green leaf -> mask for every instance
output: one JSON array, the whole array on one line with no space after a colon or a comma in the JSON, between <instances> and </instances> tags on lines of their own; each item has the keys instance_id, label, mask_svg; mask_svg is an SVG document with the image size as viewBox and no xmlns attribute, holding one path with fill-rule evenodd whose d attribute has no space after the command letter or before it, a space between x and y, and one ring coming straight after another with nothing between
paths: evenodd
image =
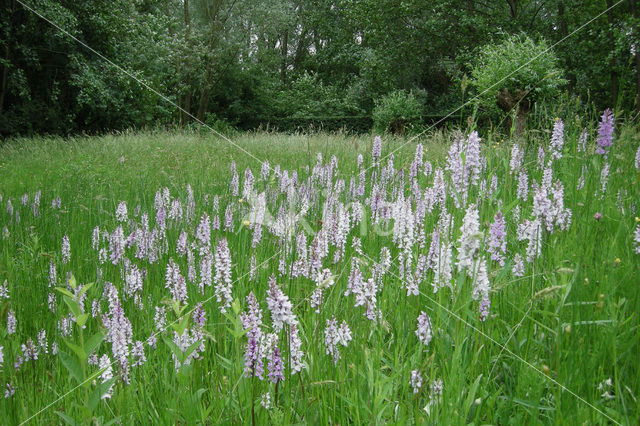
<instances>
[{"instance_id":1,"label":"green leaf","mask_svg":"<svg viewBox=\"0 0 640 426\"><path fill-rule=\"evenodd\" d=\"M84 327L85 324L89 317L89 313L85 313L75 318L77 323L80 327Z\"/></svg>"},{"instance_id":2,"label":"green leaf","mask_svg":"<svg viewBox=\"0 0 640 426\"><path fill-rule=\"evenodd\" d=\"M73 296L70 297L65 295L63 298L65 302L76 319L82 314L81 310L78 303L73 298Z\"/></svg>"},{"instance_id":3,"label":"green leaf","mask_svg":"<svg viewBox=\"0 0 640 426\"><path fill-rule=\"evenodd\" d=\"M187 327L188 326L189 316L185 314L176 325L176 322L171 325L174 330L180 335L182 335L184 331Z\"/></svg>"},{"instance_id":4,"label":"green leaf","mask_svg":"<svg viewBox=\"0 0 640 426\"><path fill-rule=\"evenodd\" d=\"M88 339L84 346L84 351L87 355L88 356L89 355L98 349L103 340L104 340L105 336L102 332L97 332L97 333L92 336L92 337Z\"/></svg>"},{"instance_id":5,"label":"green leaf","mask_svg":"<svg viewBox=\"0 0 640 426\"><path fill-rule=\"evenodd\" d=\"M72 418L66 414L63 413L59 411L54 412L61 418L62 418L64 422L68 425L72 425L75 426L79 424Z\"/></svg>"},{"instance_id":6,"label":"green leaf","mask_svg":"<svg viewBox=\"0 0 640 426\"><path fill-rule=\"evenodd\" d=\"M198 340L188 347L184 353L183 354L185 360L192 354L194 350L202 344L202 341Z\"/></svg>"},{"instance_id":7,"label":"green leaf","mask_svg":"<svg viewBox=\"0 0 640 426\"><path fill-rule=\"evenodd\" d=\"M65 343L77 356L80 361L83 362L87 359L88 355L84 350L83 348L70 341L66 339L63 339Z\"/></svg>"},{"instance_id":8,"label":"green leaf","mask_svg":"<svg viewBox=\"0 0 640 426\"><path fill-rule=\"evenodd\" d=\"M482 378L482 374L477 377L472 386L467 396L464 409L465 410L464 412L468 414L470 412L472 405L475 401L475 396L477 392L480 382Z\"/></svg>"},{"instance_id":9,"label":"green leaf","mask_svg":"<svg viewBox=\"0 0 640 426\"><path fill-rule=\"evenodd\" d=\"M80 289L78 297L82 296L85 293L91 288L93 287L94 283L87 283Z\"/></svg>"},{"instance_id":10,"label":"green leaf","mask_svg":"<svg viewBox=\"0 0 640 426\"><path fill-rule=\"evenodd\" d=\"M73 274L72 273L69 279L69 284L74 290L77 286L77 282Z\"/></svg>"},{"instance_id":11,"label":"green leaf","mask_svg":"<svg viewBox=\"0 0 640 426\"><path fill-rule=\"evenodd\" d=\"M103 395L106 394L109 389L113 384L117 378L114 377L102 383L99 383L96 387L92 392L89 398L88 406L91 411L95 410L95 409L101 400Z\"/></svg>"},{"instance_id":12,"label":"green leaf","mask_svg":"<svg viewBox=\"0 0 640 426\"><path fill-rule=\"evenodd\" d=\"M62 294L68 296L68 297L72 298L74 297L73 293L72 293L65 288L59 287L55 287L56 290Z\"/></svg>"},{"instance_id":13,"label":"green leaf","mask_svg":"<svg viewBox=\"0 0 640 426\"><path fill-rule=\"evenodd\" d=\"M79 383L83 383L84 377L83 372L80 365L77 360L66 353L62 351L59 351L58 354L61 361L65 367L76 381Z\"/></svg>"},{"instance_id":14,"label":"green leaf","mask_svg":"<svg viewBox=\"0 0 640 426\"><path fill-rule=\"evenodd\" d=\"M172 340L166 336L163 336L163 340L169 347L178 360L179 363L182 364L184 360L183 354L179 347Z\"/></svg>"}]
</instances>

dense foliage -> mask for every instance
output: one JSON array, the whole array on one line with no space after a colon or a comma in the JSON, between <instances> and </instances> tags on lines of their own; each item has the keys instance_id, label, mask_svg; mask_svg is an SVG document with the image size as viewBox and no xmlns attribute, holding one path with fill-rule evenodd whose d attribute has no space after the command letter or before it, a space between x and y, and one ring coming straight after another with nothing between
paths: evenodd
<instances>
[{"instance_id":1,"label":"dense foliage","mask_svg":"<svg viewBox=\"0 0 640 426\"><path fill-rule=\"evenodd\" d=\"M148 126L189 125L194 121L190 114L205 122L211 116L240 128L254 128L271 123L289 130L310 124L359 128L370 122L376 102L398 89L422 94L422 116L442 116L461 103L460 85L487 44L497 46L512 35L523 34L548 46L562 40L553 50L566 79L568 96L595 103L597 109L608 107L629 111L639 106L638 1L519 0L478 2L470 0L398 1L306 0L138 0L134 1L10 0L0 3L0 135L91 132ZM184 114L45 21L21 5L21 1L132 74L140 78L189 113ZM611 6L615 6L574 35L569 34Z\"/></svg>"}]
</instances>

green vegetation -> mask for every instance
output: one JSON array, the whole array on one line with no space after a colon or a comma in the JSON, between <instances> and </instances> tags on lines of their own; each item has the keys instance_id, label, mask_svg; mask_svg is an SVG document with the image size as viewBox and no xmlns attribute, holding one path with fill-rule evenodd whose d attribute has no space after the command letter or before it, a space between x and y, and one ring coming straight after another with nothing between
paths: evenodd
<instances>
[{"instance_id":1,"label":"green vegetation","mask_svg":"<svg viewBox=\"0 0 640 426\"><path fill-rule=\"evenodd\" d=\"M563 77L556 57L544 41L537 43L525 36L513 36L498 44L491 44L483 47L471 72L472 78L471 83L478 91L478 101L486 110L495 111L498 106L504 113L516 115L516 134L524 135L527 114L536 101L555 99L560 95L562 87L567 82Z\"/></svg>"},{"instance_id":2,"label":"green vegetation","mask_svg":"<svg viewBox=\"0 0 640 426\"><path fill-rule=\"evenodd\" d=\"M460 105L460 82L477 74L479 87L466 93L466 101L506 74L502 68L524 65L534 53L552 45L553 62L545 55L505 84L507 89L543 91L555 96L559 87L570 100L578 99L599 111L609 107L627 116L640 108L638 0L490 0L486 1L432 0L393 1L389 0L142 0L138 1L8 0L0 4L0 137L40 134L72 135L136 129L186 127L213 116L240 130L272 128L294 132L308 127L366 133L372 129L375 102L398 91L419 93L421 124L430 123L430 117L443 117ZM171 105L25 7L22 2L169 99ZM494 51L502 61L478 68L482 55ZM502 113L491 117L493 128L505 120ZM540 70L549 64L553 77ZM465 108L464 115L472 115L472 108ZM561 75L568 83L560 85Z\"/></svg>"},{"instance_id":3,"label":"green vegetation","mask_svg":"<svg viewBox=\"0 0 640 426\"><path fill-rule=\"evenodd\" d=\"M0 285L5 279L9 298L1 298L0 340L3 356L0 385L16 393L0 400L0 417L10 424L28 419L40 423L106 422L117 419L124 423L376 423L633 423L639 416L640 375L638 371L640 291L634 279L640 274L637 229L639 174L634 162L639 142L635 127L618 127L608 159L594 153L597 125L577 118L566 120L562 144L545 129L530 135L521 160L509 161L511 147L492 135L486 135L479 154L474 154L472 135L464 134L465 151L460 154L459 136L446 132L431 133L407 145L404 138L383 137L380 162L371 136L239 133L233 141L260 159L268 159L271 170L224 141L207 134L151 132L68 139L48 138L11 140L0 150L0 228ZM243 375L249 335L240 318L252 291L262 311L262 334L279 336L277 346L284 361L284 381L269 382L271 355L264 354L264 380ZM231 259L231 303L224 314L215 293L219 282L200 288L202 259L208 255L200 236L205 218L211 218L211 253L227 241ZM271 275L292 303L303 354L301 371L292 376L291 324L277 331L267 297ZM393 259L371 298L358 307L353 293L345 297L354 269L361 272L365 281L374 276L387 247ZM452 278L442 288L435 267L419 272L420 256L427 256L434 238L453 249ZM134 242L117 258L117 230L160 233L157 260L140 254L140 243ZM479 278L459 267L464 252L487 266L489 314L484 318L482 302L473 297ZM328 252L319 257L324 278L294 274L292 269L329 235ZM336 364L327 350L327 320L347 323L353 340L345 339ZM131 323L131 339L126 346L129 384L109 330L124 318ZM275 219L303 213L281 229L266 219L257 245L254 210L259 194L266 194L266 210ZM505 264L490 258L492 228L498 210L506 220ZM438 194L440 167L444 169L445 199L430 206L422 219L412 222L422 201L414 194ZM186 280L187 300L181 300L165 285L171 258ZM557 212L571 211L570 217L556 214L548 230L547 215L538 209L543 189ZM420 312L427 312L431 326L430 343L415 333ZM189 278L189 255L181 255L178 241L185 230L195 266L195 279ZM368 201L380 187L379 198L389 203L388 219L375 220L383 212ZM180 199L183 217L173 218L168 207L163 231L160 209ZM354 215L363 206L363 220L336 226L342 208ZM470 212L477 208L480 233L467 235ZM525 172L529 175L528 195L522 199L518 183ZM111 380L102 366L88 362L106 356L111 363ZM547 224L531 235L520 229L537 220ZM320 309L311 305L318 287L324 289ZM136 288L130 271L144 271L140 288ZM62 320L72 315L71 332L64 338ZM175 340L182 334L202 333L194 342ZM158 328L157 309L164 309L167 326ZM412 370L419 373L423 382L412 391ZM135 341L143 342L144 364L134 350ZM519 256L524 260L522 277L513 268ZM65 260L63 237L70 242L70 261ZM226 209L233 212L232 229L225 226ZM207 319L192 315L199 301ZM231 161L240 176L235 194ZM467 252L464 246L478 241L479 252ZM102 234L93 247L92 234L96 225ZM581 133L585 124L588 138L583 151ZM408 294L414 276L419 294ZM37 360L25 359L31 348L38 352ZM387 155L393 152L395 168L389 170ZM125 220L118 210L123 201L128 207ZM558 188L563 188L563 208L559 208ZM545 159L539 166L538 149L545 149ZM214 276L225 268L214 260ZM259 405L269 393L270 409ZM11 335L9 315L18 321ZM359 176L363 176L363 193L357 191ZM47 340L44 347L39 339L43 329ZM155 348L145 343L155 334ZM163 202L163 187L171 197ZM51 264L57 273L51 284ZM191 208L188 184L194 193ZM368 306L375 320L366 318Z\"/></svg>"}]
</instances>

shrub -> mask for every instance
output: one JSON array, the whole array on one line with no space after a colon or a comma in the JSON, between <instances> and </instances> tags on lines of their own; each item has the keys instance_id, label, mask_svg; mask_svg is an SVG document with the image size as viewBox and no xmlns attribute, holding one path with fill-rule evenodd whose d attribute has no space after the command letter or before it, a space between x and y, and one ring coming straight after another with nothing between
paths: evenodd
<instances>
[{"instance_id":1,"label":"shrub","mask_svg":"<svg viewBox=\"0 0 640 426\"><path fill-rule=\"evenodd\" d=\"M562 70L557 66L558 60L554 52L550 50L543 38L537 42L525 35L515 35L507 38L500 43L487 45L481 49L477 58L471 65L471 83L478 93L478 102L485 111L496 111L496 106L506 113L514 112L517 116L516 127L516 133L521 134L525 128L527 114L537 100L557 96L566 82L562 75Z\"/></svg>"},{"instance_id":2,"label":"shrub","mask_svg":"<svg viewBox=\"0 0 640 426\"><path fill-rule=\"evenodd\" d=\"M384 132L390 132L396 134L404 134L406 130L416 127L421 123L421 117L423 106L416 98L412 92L406 92L402 90L396 90L384 96L376 101L376 105L373 111L373 116L374 126L377 131Z\"/></svg>"}]
</instances>

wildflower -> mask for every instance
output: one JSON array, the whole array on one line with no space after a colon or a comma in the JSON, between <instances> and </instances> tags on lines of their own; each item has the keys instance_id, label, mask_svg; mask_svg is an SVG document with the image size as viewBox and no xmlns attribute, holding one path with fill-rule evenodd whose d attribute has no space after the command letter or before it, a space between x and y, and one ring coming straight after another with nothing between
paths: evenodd
<instances>
[{"instance_id":1,"label":"wildflower","mask_svg":"<svg viewBox=\"0 0 640 426\"><path fill-rule=\"evenodd\" d=\"M273 350L271 359L268 364L268 369L269 371L268 376L269 380L275 384L279 382L284 380L284 364L278 347L275 347Z\"/></svg>"},{"instance_id":2,"label":"wildflower","mask_svg":"<svg viewBox=\"0 0 640 426\"><path fill-rule=\"evenodd\" d=\"M124 254L124 249L125 243L123 229L120 224L109 237L109 243L110 259L113 265L117 265L121 261Z\"/></svg>"},{"instance_id":3,"label":"wildflower","mask_svg":"<svg viewBox=\"0 0 640 426\"><path fill-rule=\"evenodd\" d=\"M636 254L640 254L640 225L639 223L636 227L634 235L634 249Z\"/></svg>"},{"instance_id":4,"label":"wildflower","mask_svg":"<svg viewBox=\"0 0 640 426\"><path fill-rule=\"evenodd\" d=\"M62 260L63 264L67 264L70 260L70 243L69 238L66 234L63 238L62 243Z\"/></svg>"},{"instance_id":5,"label":"wildflower","mask_svg":"<svg viewBox=\"0 0 640 426\"><path fill-rule=\"evenodd\" d=\"M199 301L193 311L192 317L194 325L199 328L203 328L205 326L206 322L206 311L203 309L201 301L200 303Z\"/></svg>"},{"instance_id":6,"label":"wildflower","mask_svg":"<svg viewBox=\"0 0 640 426\"><path fill-rule=\"evenodd\" d=\"M3 346L0 345L0 367L2 367L4 362Z\"/></svg>"},{"instance_id":7,"label":"wildflower","mask_svg":"<svg viewBox=\"0 0 640 426\"><path fill-rule=\"evenodd\" d=\"M607 161L602 168L601 173L601 181L600 196L603 197L606 192L606 190L609 178L610 165Z\"/></svg>"},{"instance_id":8,"label":"wildflower","mask_svg":"<svg viewBox=\"0 0 640 426\"><path fill-rule=\"evenodd\" d=\"M183 210L182 205L180 199L174 199L171 203L168 215L167 217L171 220L175 222L178 222L182 220L183 216Z\"/></svg>"},{"instance_id":9,"label":"wildflower","mask_svg":"<svg viewBox=\"0 0 640 426\"><path fill-rule=\"evenodd\" d=\"M640 170L640 146L639 146L636 153L635 160L635 168L638 170Z\"/></svg>"},{"instance_id":10,"label":"wildflower","mask_svg":"<svg viewBox=\"0 0 640 426\"><path fill-rule=\"evenodd\" d=\"M132 342L132 328L130 320L126 317L117 293L116 288L111 285L109 290L109 301L110 307L109 316L103 318L104 325L107 329L106 340L112 344L112 352L115 359L119 364L122 378L127 384L129 380L128 376L129 368L129 346Z\"/></svg>"},{"instance_id":11,"label":"wildflower","mask_svg":"<svg viewBox=\"0 0 640 426\"><path fill-rule=\"evenodd\" d=\"M212 284L212 270L214 258L211 252L207 252L200 260L200 281L199 286L201 293L204 293L204 287L210 287Z\"/></svg>"},{"instance_id":12,"label":"wildflower","mask_svg":"<svg viewBox=\"0 0 640 426\"><path fill-rule=\"evenodd\" d=\"M127 207L126 202L122 201L123 202L119 203L116 209L116 213L115 213L117 221L122 222L126 222L128 217Z\"/></svg>"},{"instance_id":13,"label":"wildflower","mask_svg":"<svg viewBox=\"0 0 640 426\"><path fill-rule=\"evenodd\" d=\"M237 197L239 193L239 177L236 168L236 164L233 160L231 163L231 172L232 178L230 182L230 189L234 197Z\"/></svg>"},{"instance_id":14,"label":"wildflower","mask_svg":"<svg viewBox=\"0 0 640 426\"><path fill-rule=\"evenodd\" d=\"M174 263L173 259L170 258L167 267L166 273L165 288L169 289L173 300L180 302L186 302L188 297L185 278L180 274L179 266Z\"/></svg>"},{"instance_id":15,"label":"wildflower","mask_svg":"<svg viewBox=\"0 0 640 426\"><path fill-rule=\"evenodd\" d=\"M176 245L176 253L180 255L180 256L184 256L187 253L188 241L187 233L183 230L182 230L178 238Z\"/></svg>"},{"instance_id":16,"label":"wildflower","mask_svg":"<svg viewBox=\"0 0 640 426\"><path fill-rule=\"evenodd\" d=\"M252 173L250 168L247 167L245 170L244 182L243 183L242 197L246 199L250 198L254 191L254 185L255 179Z\"/></svg>"},{"instance_id":17,"label":"wildflower","mask_svg":"<svg viewBox=\"0 0 640 426\"><path fill-rule=\"evenodd\" d=\"M211 240L210 242L211 234L211 229L210 220L209 216L205 213L202 214L201 220L197 228L196 233L196 237L198 244L200 256L203 256L206 252L210 250Z\"/></svg>"},{"instance_id":18,"label":"wildflower","mask_svg":"<svg viewBox=\"0 0 640 426\"><path fill-rule=\"evenodd\" d=\"M494 221L491 225L490 230L490 238L488 244L488 250L491 255L491 260L496 261L503 267L505 263L506 244L506 224L502 214L499 210L494 217Z\"/></svg>"},{"instance_id":19,"label":"wildflower","mask_svg":"<svg viewBox=\"0 0 640 426\"><path fill-rule=\"evenodd\" d=\"M12 309L9 309L8 313L7 314L7 334L11 335L15 333L16 329L17 321L14 313Z\"/></svg>"},{"instance_id":20,"label":"wildflower","mask_svg":"<svg viewBox=\"0 0 640 426\"><path fill-rule=\"evenodd\" d=\"M562 153L564 142L564 124L562 120L557 117L554 126L552 136L550 144L550 157L553 159L558 159L562 158Z\"/></svg>"},{"instance_id":21,"label":"wildflower","mask_svg":"<svg viewBox=\"0 0 640 426\"><path fill-rule=\"evenodd\" d=\"M584 128L581 133L578 142L577 152L586 152L587 146L588 136L588 132L586 128Z\"/></svg>"},{"instance_id":22,"label":"wildflower","mask_svg":"<svg viewBox=\"0 0 640 426\"><path fill-rule=\"evenodd\" d=\"M277 284L275 276L271 275L269 282L269 287L266 300L270 312L274 330L275 332L279 332L285 324L293 325L297 324L297 320L292 311L293 306L289 299L282 291Z\"/></svg>"},{"instance_id":23,"label":"wildflower","mask_svg":"<svg viewBox=\"0 0 640 426\"><path fill-rule=\"evenodd\" d=\"M195 283L196 279L195 257L191 248L187 248L187 278L190 283Z\"/></svg>"},{"instance_id":24,"label":"wildflower","mask_svg":"<svg viewBox=\"0 0 640 426\"><path fill-rule=\"evenodd\" d=\"M215 283L215 293L218 303L222 303L220 309L222 313L225 313L227 308L230 307L232 299L232 289L231 266L232 266L230 253L227 241L224 237L218 243L215 249L215 274L213 279Z\"/></svg>"},{"instance_id":25,"label":"wildflower","mask_svg":"<svg viewBox=\"0 0 640 426\"><path fill-rule=\"evenodd\" d=\"M587 171L587 167L585 163L582 167L581 174L580 178L579 178L577 186L577 190L579 191L583 189L585 184L585 176Z\"/></svg>"},{"instance_id":26,"label":"wildflower","mask_svg":"<svg viewBox=\"0 0 640 426\"><path fill-rule=\"evenodd\" d=\"M480 321L485 321L489 315L490 305L491 307L491 302L489 297L486 293L483 298L480 301L479 305L479 309Z\"/></svg>"},{"instance_id":27,"label":"wildflower","mask_svg":"<svg viewBox=\"0 0 640 426\"><path fill-rule=\"evenodd\" d=\"M194 194L191 185L187 183L187 197L185 211L185 216L188 223L192 223L195 217L195 203Z\"/></svg>"},{"instance_id":28,"label":"wildflower","mask_svg":"<svg viewBox=\"0 0 640 426\"><path fill-rule=\"evenodd\" d=\"M490 289L490 283L488 277L486 266L486 263L484 259L476 259L474 266L474 270L472 287L472 298L476 300L488 298L488 293Z\"/></svg>"},{"instance_id":29,"label":"wildflower","mask_svg":"<svg viewBox=\"0 0 640 426\"><path fill-rule=\"evenodd\" d=\"M514 144L511 149L510 168L511 173L517 173L521 168L524 157L524 151L516 144Z\"/></svg>"},{"instance_id":30,"label":"wildflower","mask_svg":"<svg viewBox=\"0 0 640 426\"><path fill-rule=\"evenodd\" d=\"M246 298L249 307L247 312L243 312L240 316L243 328L247 333L248 340L244 355L245 362L244 373L245 377L249 377L256 376L262 379L263 367L262 354L259 342L262 337L262 333L261 329L262 323L262 313L260 309L256 298L252 291Z\"/></svg>"},{"instance_id":31,"label":"wildflower","mask_svg":"<svg viewBox=\"0 0 640 426\"><path fill-rule=\"evenodd\" d=\"M230 204L226 206L225 213L225 223L224 227L225 231L233 231L233 210L231 205Z\"/></svg>"},{"instance_id":32,"label":"wildflower","mask_svg":"<svg viewBox=\"0 0 640 426\"><path fill-rule=\"evenodd\" d=\"M415 179L418 173L418 170L422 167L423 161L423 145L419 142L416 147L415 155L413 160L410 166L409 176L411 179Z\"/></svg>"},{"instance_id":33,"label":"wildflower","mask_svg":"<svg viewBox=\"0 0 640 426\"><path fill-rule=\"evenodd\" d=\"M104 354L99 361L99 370L105 369L101 374L100 378L102 383L105 383L113 378L113 372L110 359L108 355ZM113 385L112 384L102 396L101 394L101 399L107 399L111 397L113 389Z\"/></svg>"},{"instance_id":34,"label":"wildflower","mask_svg":"<svg viewBox=\"0 0 640 426\"><path fill-rule=\"evenodd\" d=\"M136 265L130 265L128 269L125 273L125 285L124 290L126 295L130 297L135 294L139 294L142 292L143 284L143 272L145 271L139 269Z\"/></svg>"},{"instance_id":35,"label":"wildflower","mask_svg":"<svg viewBox=\"0 0 640 426\"><path fill-rule=\"evenodd\" d=\"M356 301L354 305L355 307L364 305L367 309L365 315L370 320L375 321L381 316L381 312L377 307L377 296L378 288L373 277L365 281L360 276L360 279L355 280L352 290L355 296ZM407 292L412 291L407 285Z\"/></svg>"},{"instance_id":36,"label":"wildflower","mask_svg":"<svg viewBox=\"0 0 640 426\"><path fill-rule=\"evenodd\" d=\"M61 199L58 195L56 198L52 200L51 207L53 209L59 209L61 206Z\"/></svg>"},{"instance_id":37,"label":"wildflower","mask_svg":"<svg viewBox=\"0 0 640 426\"><path fill-rule=\"evenodd\" d=\"M21 345L21 349L23 353L23 361L35 360L39 359L38 358L39 352L39 348L35 346L33 341L30 337L26 343Z\"/></svg>"},{"instance_id":38,"label":"wildflower","mask_svg":"<svg viewBox=\"0 0 640 426\"><path fill-rule=\"evenodd\" d=\"M382 141L380 136L377 136L374 138L374 142L372 150L372 160L374 164L378 164L377 163L381 156Z\"/></svg>"},{"instance_id":39,"label":"wildflower","mask_svg":"<svg viewBox=\"0 0 640 426\"><path fill-rule=\"evenodd\" d=\"M514 264L512 270L512 274L516 277L520 277L524 276L524 262L521 255L517 253L514 258Z\"/></svg>"},{"instance_id":40,"label":"wildflower","mask_svg":"<svg viewBox=\"0 0 640 426\"><path fill-rule=\"evenodd\" d=\"M155 331L152 331L146 342L147 345L154 349L156 348L157 342L157 338L155 334Z\"/></svg>"},{"instance_id":41,"label":"wildflower","mask_svg":"<svg viewBox=\"0 0 640 426\"><path fill-rule=\"evenodd\" d=\"M460 271L467 269L468 270L472 267L474 258L480 247L481 237L479 230L479 216L478 211L475 205L470 205L467 209L461 229L461 234L459 238L459 250L457 262L457 266Z\"/></svg>"},{"instance_id":42,"label":"wildflower","mask_svg":"<svg viewBox=\"0 0 640 426\"><path fill-rule=\"evenodd\" d=\"M45 354L49 353L48 352L48 344L46 336L46 332L45 330L41 330L38 334L37 338L38 340L38 346L41 351Z\"/></svg>"},{"instance_id":43,"label":"wildflower","mask_svg":"<svg viewBox=\"0 0 640 426\"><path fill-rule=\"evenodd\" d=\"M600 124L598 132L596 153L600 155L607 156L609 148L612 146L613 141L614 119L612 111L610 109L606 109L603 113Z\"/></svg>"},{"instance_id":44,"label":"wildflower","mask_svg":"<svg viewBox=\"0 0 640 426\"><path fill-rule=\"evenodd\" d=\"M442 396L443 388L443 383L441 379L434 379L431 384L430 386L431 394L431 398L433 399L437 399L441 394Z\"/></svg>"},{"instance_id":45,"label":"wildflower","mask_svg":"<svg viewBox=\"0 0 640 426\"><path fill-rule=\"evenodd\" d=\"M615 398L615 395L610 392L613 390L613 382L611 378L609 378L598 384L597 389L599 392L603 392L600 396L606 400L610 400Z\"/></svg>"},{"instance_id":46,"label":"wildflower","mask_svg":"<svg viewBox=\"0 0 640 426\"><path fill-rule=\"evenodd\" d=\"M164 328L166 324L166 314L165 307L161 306L162 307L155 307L154 322L156 330L160 331L160 332L164 331Z\"/></svg>"},{"instance_id":47,"label":"wildflower","mask_svg":"<svg viewBox=\"0 0 640 426\"><path fill-rule=\"evenodd\" d=\"M310 298L310 306L316 309L316 313L320 313L320 308L322 304L324 291L325 290L330 287L334 284L334 277L329 269L326 268L321 271L317 271L315 277L316 287Z\"/></svg>"},{"instance_id":48,"label":"wildflower","mask_svg":"<svg viewBox=\"0 0 640 426\"><path fill-rule=\"evenodd\" d=\"M417 320L418 324L415 333L419 340L426 346L428 346L432 338L432 328L431 321L429 317L426 312L422 311L420 315L419 315Z\"/></svg>"},{"instance_id":49,"label":"wildflower","mask_svg":"<svg viewBox=\"0 0 640 426\"><path fill-rule=\"evenodd\" d=\"M132 366L138 366L142 365L146 362L146 358L144 353L144 349L143 342L138 340L134 344L131 351L131 356L133 360Z\"/></svg>"},{"instance_id":50,"label":"wildflower","mask_svg":"<svg viewBox=\"0 0 640 426\"><path fill-rule=\"evenodd\" d=\"M521 169L518 174L517 197L518 198L524 201L528 200L527 199L529 190L528 175L525 169Z\"/></svg>"},{"instance_id":51,"label":"wildflower","mask_svg":"<svg viewBox=\"0 0 640 426\"><path fill-rule=\"evenodd\" d=\"M15 393L15 389L10 383L6 383L5 393L4 394L4 398L7 399L11 398Z\"/></svg>"},{"instance_id":52,"label":"wildflower","mask_svg":"<svg viewBox=\"0 0 640 426\"><path fill-rule=\"evenodd\" d=\"M422 376L418 370L411 371L410 385L412 386L414 395L415 394L417 394L422 386L423 382Z\"/></svg>"},{"instance_id":53,"label":"wildflower","mask_svg":"<svg viewBox=\"0 0 640 426\"><path fill-rule=\"evenodd\" d=\"M5 280L1 286L0 284L0 299L6 298L4 299L9 299L9 290L7 280Z\"/></svg>"},{"instance_id":54,"label":"wildflower","mask_svg":"<svg viewBox=\"0 0 640 426\"><path fill-rule=\"evenodd\" d=\"M537 162L538 168L540 168L544 167L545 159L546 154L544 149L543 146L540 146L538 150L537 157Z\"/></svg>"},{"instance_id":55,"label":"wildflower","mask_svg":"<svg viewBox=\"0 0 640 426\"><path fill-rule=\"evenodd\" d=\"M349 342L352 340L351 330L349 328L345 320L338 327L337 321L334 316L330 319L327 319L324 334L324 342L326 346L326 355L333 355L334 364L337 364L338 360L341 358L338 344L347 347Z\"/></svg>"},{"instance_id":56,"label":"wildflower","mask_svg":"<svg viewBox=\"0 0 640 426\"><path fill-rule=\"evenodd\" d=\"M446 285L450 286L452 277L452 251L450 243L445 242L440 245L440 248L434 261L434 278L433 282L434 294L440 288Z\"/></svg>"},{"instance_id":57,"label":"wildflower","mask_svg":"<svg viewBox=\"0 0 640 426\"><path fill-rule=\"evenodd\" d=\"M304 367L302 360L304 354L301 349L302 345L302 342L299 336L299 332L298 328L296 324L291 324L289 328L290 361L291 367L291 374L293 375L297 372L301 371Z\"/></svg>"},{"instance_id":58,"label":"wildflower","mask_svg":"<svg viewBox=\"0 0 640 426\"><path fill-rule=\"evenodd\" d=\"M498 179L497 175L493 174L491 178L491 181L489 190L488 197L490 197L497 191L498 185Z\"/></svg>"},{"instance_id":59,"label":"wildflower","mask_svg":"<svg viewBox=\"0 0 640 426\"><path fill-rule=\"evenodd\" d=\"M600 212L596 212L593 217L594 219L594 220L598 221L602 218L602 214Z\"/></svg>"}]
</instances>

